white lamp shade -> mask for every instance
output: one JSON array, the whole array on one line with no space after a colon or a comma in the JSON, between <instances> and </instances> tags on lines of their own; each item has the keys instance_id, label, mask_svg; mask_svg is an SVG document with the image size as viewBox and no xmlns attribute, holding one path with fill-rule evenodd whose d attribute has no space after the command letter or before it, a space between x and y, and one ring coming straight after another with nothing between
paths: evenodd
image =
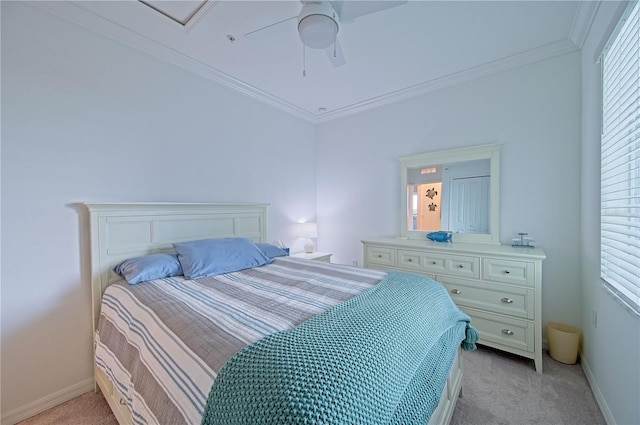
<instances>
[{"instance_id":1,"label":"white lamp shade","mask_svg":"<svg viewBox=\"0 0 640 425\"><path fill-rule=\"evenodd\" d=\"M339 29L337 17L332 5L327 1L304 3L298 17L298 29L300 38L304 45L316 49L323 49L333 44Z\"/></svg>"},{"instance_id":2,"label":"white lamp shade","mask_svg":"<svg viewBox=\"0 0 640 425\"><path fill-rule=\"evenodd\" d=\"M310 15L300 22L298 27L301 40L308 47L316 49L323 49L333 44L337 30L337 23L331 18L324 15Z\"/></svg>"},{"instance_id":3,"label":"white lamp shade","mask_svg":"<svg viewBox=\"0 0 640 425\"><path fill-rule=\"evenodd\" d=\"M316 223L299 223L298 226L298 236L302 238L317 238L318 236L318 228Z\"/></svg>"}]
</instances>

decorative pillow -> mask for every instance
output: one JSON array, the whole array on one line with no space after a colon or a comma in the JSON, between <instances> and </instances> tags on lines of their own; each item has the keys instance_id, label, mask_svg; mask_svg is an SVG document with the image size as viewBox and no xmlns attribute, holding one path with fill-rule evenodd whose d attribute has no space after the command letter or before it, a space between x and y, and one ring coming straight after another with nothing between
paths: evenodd
<instances>
[{"instance_id":1,"label":"decorative pillow","mask_svg":"<svg viewBox=\"0 0 640 425\"><path fill-rule=\"evenodd\" d=\"M185 278L192 279L228 273L249 268L258 267L272 262L256 245L253 241L247 238L226 238L224 239L207 239L173 244L184 273Z\"/></svg>"},{"instance_id":2,"label":"decorative pillow","mask_svg":"<svg viewBox=\"0 0 640 425\"><path fill-rule=\"evenodd\" d=\"M182 269L176 254L158 253L139 257L128 259L114 267L113 271L126 279L129 284L134 284L145 281L167 277L182 275Z\"/></svg>"},{"instance_id":3,"label":"decorative pillow","mask_svg":"<svg viewBox=\"0 0 640 425\"><path fill-rule=\"evenodd\" d=\"M256 243L256 246L262 251L264 255L271 259L276 257L287 256L290 254L286 250L272 244L266 243Z\"/></svg>"}]
</instances>

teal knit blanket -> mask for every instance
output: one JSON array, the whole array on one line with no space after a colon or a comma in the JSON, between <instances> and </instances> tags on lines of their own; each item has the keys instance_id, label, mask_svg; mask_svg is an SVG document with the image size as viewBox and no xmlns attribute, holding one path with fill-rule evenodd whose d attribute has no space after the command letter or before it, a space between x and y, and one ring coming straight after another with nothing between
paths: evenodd
<instances>
[{"instance_id":1,"label":"teal knit blanket","mask_svg":"<svg viewBox=\"0 0 640 425\"><path fill-rule=\"evenodd\" d=\"M392 271L385 279L373 288L334 307L292 329L270 335L240 351L225 364L213 384L202 421L203 425L226 424L398 424L427 423L437 405L458 347L469 350L474 349L478 336L467 315L460 311L440 284L425 277Z\"/></svg>"}]
</instances>

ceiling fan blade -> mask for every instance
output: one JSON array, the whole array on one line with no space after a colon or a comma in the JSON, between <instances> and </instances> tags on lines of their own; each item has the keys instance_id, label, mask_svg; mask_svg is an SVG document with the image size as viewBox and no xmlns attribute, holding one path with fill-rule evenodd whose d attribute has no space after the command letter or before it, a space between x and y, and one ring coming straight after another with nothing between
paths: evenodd
<instances>
[{"instance_id":1,"label":"ceiling fan blade","mask_svg":"<svg viewBox=\"0 0 640 425\"><path fill-rule=\"evenodd\" d=\"M334 50L334 46L333 44L324 49L325 53L326 53L329 60L334 67L338 67L344 65L346 62L339 40L336 39L335 44L335 52Z\"/></svg>"},{"instance_id":2,"label":"ceiling fan blade","mask_svg":"<svg viewBox=\"0 0 640 425\"><path fill-rule=\"evenodd\" d=\"M391 8L407 4L409 0L391 0L359 1L337 0L331 2L341 21L349 21L362 16L374 13Z\"/></svg>"},{"instance_id":3,"label":"ceiling fan blade","mask_svg":"<svg viewBox=\"0 0 640 425\"><path fill-rule=\"evenodd\" d=\"M257 33L267 30L274 29L278 26L282 24L292 20L297 19L297 16L293 16L268 25L262 27L251 31L243 35L246 37L254 35Z\"/></svg>"}]
</instances>

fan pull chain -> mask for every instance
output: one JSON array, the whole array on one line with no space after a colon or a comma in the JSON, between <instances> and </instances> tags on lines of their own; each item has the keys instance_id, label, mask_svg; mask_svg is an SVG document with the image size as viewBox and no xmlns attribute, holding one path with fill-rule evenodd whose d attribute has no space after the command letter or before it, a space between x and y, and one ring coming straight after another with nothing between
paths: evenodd
<instances>
[{"instance_id":1,"label":"fan pull chain","mask_svg":"<svg viewBox=\"0 0 640 425\"><path fill-rule=\"evenodd\" d=\"M334 25L334 31L333 50L333 57L336 58L336 49L337 31L337 27L338 26ZM335 12L333 15L334 23L335 21Z\"/></svg>"},{"instance_id":2,"label":"fan pull chain","mask_svg":"<svg viewBox=\"0 0 640 425\"><path fill-rule=\"evenodd\" d=\"M302 43L303 51L303 71L302 73L303 77L306 77L306 57L305 52L306 52L304 43Z\"/></svg>"}]
</instances>

